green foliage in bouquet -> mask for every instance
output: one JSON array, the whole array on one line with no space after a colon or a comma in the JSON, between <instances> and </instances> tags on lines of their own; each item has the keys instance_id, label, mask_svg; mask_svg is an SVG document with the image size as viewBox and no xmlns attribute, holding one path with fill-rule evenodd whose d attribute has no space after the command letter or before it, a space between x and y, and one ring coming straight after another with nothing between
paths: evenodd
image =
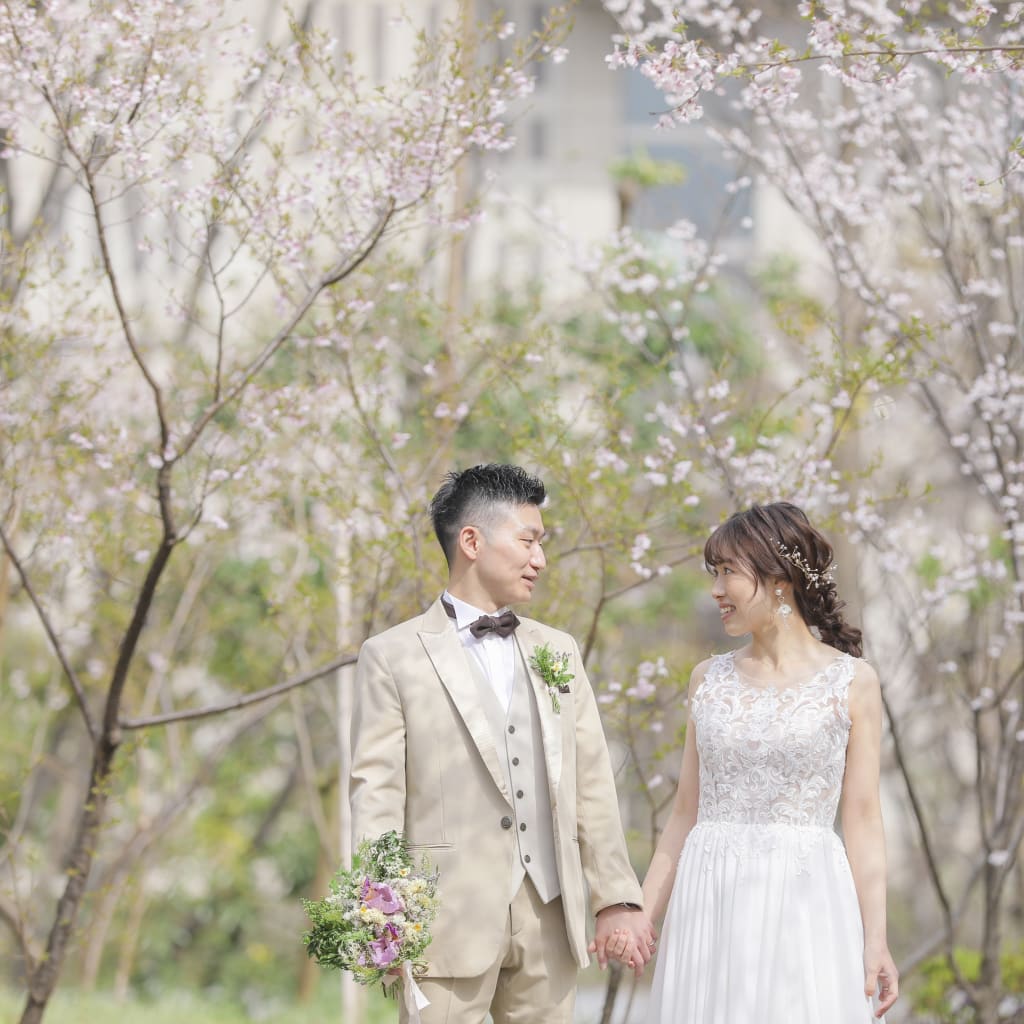
<instances>
[{"instance_id":1,"label":"green foliage in bouquet","mask_svg":"<svg viewBox=\"0 0 1024 1024\"><path fill-rule=\"evenodd\" d=\"M437 913L437 874L415 864L400 835L392 830L376 840L363 842L353 859L352 869L339 871L330 883L330 895L319 901L302 900L313 928L302 936L308 955L323 967L351 971L358 982L368 985L383 981L385 976L400 969L403 963L410 962L416 975L425 970L424 951L431 941L430 925Z\"/></svg>"}]
</instances>

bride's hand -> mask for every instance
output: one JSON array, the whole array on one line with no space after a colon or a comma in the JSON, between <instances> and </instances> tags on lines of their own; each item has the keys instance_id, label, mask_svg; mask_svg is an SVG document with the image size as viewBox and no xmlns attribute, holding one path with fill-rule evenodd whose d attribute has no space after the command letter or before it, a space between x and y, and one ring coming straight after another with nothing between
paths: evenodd
<instances>
[{"instance_id":1,"label":"bride's hand","mask_svg":"<svg viewBox=\"0 0 1024 1024\"><path fill-rule=\"evenodd\" d=\"M884 947L876 950L866 949L864 958L865 966L865 994L870 998L874 997L877 989L879 1002L875 1015L880 1018L893 1006L899 995L898 981L899 977L898 971L888 948Z\"/></svg>"}]
</instances>

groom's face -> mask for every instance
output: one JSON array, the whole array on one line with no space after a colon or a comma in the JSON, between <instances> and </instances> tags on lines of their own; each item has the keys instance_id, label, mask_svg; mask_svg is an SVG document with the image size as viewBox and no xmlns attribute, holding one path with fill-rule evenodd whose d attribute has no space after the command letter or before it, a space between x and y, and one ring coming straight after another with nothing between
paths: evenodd
<instances>
[{"instance_id":1,"label":"groom's face","mask_svg":"<svg viewBox=\"0 0 1024 1024\"><path fill-rule=\"evenodd\" d=\"M497 608L530 600L540 574L547 563L542 546L545 533L540 511L536 505L522 505L509 510L506 515L482 531L482 542L479 547L476 560L476 571L478 580Z\"/></svg>"}]
</instances>

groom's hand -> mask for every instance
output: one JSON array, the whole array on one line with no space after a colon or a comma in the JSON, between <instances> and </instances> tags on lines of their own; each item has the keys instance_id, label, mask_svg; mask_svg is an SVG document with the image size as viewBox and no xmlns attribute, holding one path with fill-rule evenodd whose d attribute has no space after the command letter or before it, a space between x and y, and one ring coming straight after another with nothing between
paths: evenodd
<instances>
[{"instance_id":1,"label":"groom's hand","mask_svg":"<svg viewBox=\"0 0 1024 1024\"><path fill-rule=\"evenodd\" d=\"M617 959L633 968L637 977L641 975L645 966L653 956L656 943L656 933L644 910L617 905L604 908L597 914L594 940L590 943L589 952L596 953L600 968L605 969L609 959Z\"/></svg>"}]
</instances>

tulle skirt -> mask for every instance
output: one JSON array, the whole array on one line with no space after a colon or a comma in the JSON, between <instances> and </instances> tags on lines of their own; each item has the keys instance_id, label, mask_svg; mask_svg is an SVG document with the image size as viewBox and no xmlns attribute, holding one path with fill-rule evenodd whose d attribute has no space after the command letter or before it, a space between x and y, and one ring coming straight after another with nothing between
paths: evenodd
<instances>
[{"instance_id":1,"label":"tulle skirt","mask_svg":"<svg viewBox=\"0 0 1024 1024\"><path fill-rule=\"evenodd\" d=\"M708 821L695 825L681 854L660 940L647 1024L867 1024L876 1020L872 1005L863 992L863 930L853 879L843 845L832 828L778 824L742 824Z\"/></svg>"}]
</instances>

